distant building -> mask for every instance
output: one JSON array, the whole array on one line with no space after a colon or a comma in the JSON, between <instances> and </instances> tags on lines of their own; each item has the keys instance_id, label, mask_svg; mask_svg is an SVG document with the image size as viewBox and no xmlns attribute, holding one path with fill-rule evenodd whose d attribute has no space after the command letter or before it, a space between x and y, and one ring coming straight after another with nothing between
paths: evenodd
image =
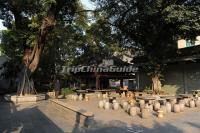
<instances>
[{"instance_id":1,"label":"distant building","mask_svg":"<svg viewBox=\"0 0 200 133\"><path fill-rule=\"evenodd\" d=\"M129 89L136 89L136 77L137 67L134 67L133 65L126 62L114 56L113 57L105 59L104 58L100 64L95 64L88 66L81 66L86 68L84 71L88 69L87 68L97 68L103 71L94 70L96 71L84 72L80 72L74 73L72 72L69 74L75 78L80 80L80 84L85 84L83 85L87 88L94 89L106 89L114 87L119 87L128 86ZM112 69L114 68L119 68L118 70L114 71L106 71L104 70ZM133 71L126 71L128 68ZM121 69L125 70L125 71L117 71L119 70L123 70ZM122 68L127 68L126 70L124 69Z\"/></svg>"},{"instance_id":2,"label":"distant building","mask_svg":"<svg viewBox=\"0 0 200 133\"><path fill-rule=\"evenodd\" d=\"M196 89L200 89L200 55L192 55L194 56L189 56L179 57L172 59L171 59L164 61L167 65L164 72L164 81L162 81L162 89L166 92L174 94L175 93L188 93L192 91L190 90ZM138 85L140 89L143 89L147 87L150 87L151 83L151 81L150 79L145 72L141 67L139 67L138 76Z\"/></svg>"}]
</instances>

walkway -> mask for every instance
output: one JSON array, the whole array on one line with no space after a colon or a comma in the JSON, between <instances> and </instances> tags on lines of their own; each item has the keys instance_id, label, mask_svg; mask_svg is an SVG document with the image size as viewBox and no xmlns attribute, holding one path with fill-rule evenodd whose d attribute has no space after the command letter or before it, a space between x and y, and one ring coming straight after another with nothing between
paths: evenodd
<instances>
[{"instance_id":1,"label":"walkway","mask_svg":"<svg viewBox=\"0 0 200 133\"><path fill-rule=\"evenodd\" d=\"M79 130L75 128L74 120L68 119L67 114L63 114L58 111L47 101L43 101L33 105L34 104L15 105L9 102L1 101L0 104L0 133L65 133L69 132L94 133L125 133L123 132L132 133L189 133L200 133L200 111L191 112L186 115L181 115L181 117L165 122L154 122L152 128L148 128L141 125L139 126L132 125L128 125L122 121L116 120L111 121L105 124L104 122L100 121L96 122L93 126L87 129L83 129ZM144 122L148 122L145 119Z\"/></svg>"},{"instance_id":2,"label":"walkway","mask_svg":"<svg viewBox=\"0 0 200 133\"><path fill-rule=\"evenodd\" d=\"M63 114L61 114L53 107L46 101L40 102L36 104L27 104L19 105L15 106L14 104L8 102L2 101L0 103L0 133L58 133L71 132L74 128L74 122L71 120L67 119L67 117L63 117Z\"/></svg>"}]
</instances>

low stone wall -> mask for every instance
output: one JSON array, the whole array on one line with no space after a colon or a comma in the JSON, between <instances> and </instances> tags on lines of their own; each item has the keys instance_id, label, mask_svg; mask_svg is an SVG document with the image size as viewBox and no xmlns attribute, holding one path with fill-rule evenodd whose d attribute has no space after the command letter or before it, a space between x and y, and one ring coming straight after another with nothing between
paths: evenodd
<instances>
[{"instance_id":1,"label":"low stone wall","mask_svg":"<svg viewBox=\"0 0 200 133\"><path fill-rule=\"evenodd\" d=\"M94 114L91 112L85 111L87 110L80 109L74 106L68 104L64 102L57 99L49 99L50 103L54 105L53 106L57 108L62 114L63 112L63 117L65 117L67 119L73 120L75 125L77 126L84 127L89 127L94 121Z\"/></svg>"},{"instance_id":2,"label":"low stone wall","mask_svg":"<svg viewBox=\"0 0 200 133\"><path fill-rule=\"evenodd\" d=\"M53 91L51 92L47 92L47 97L50 98L55 98L55 92Z\"/></svg>"},{"instance_id":3,"label":"low stone wall","mask_svg":"<svg viewBox=\"0 0 200 133\"><path fill-rule=\"evenodd\" d=\"M34 103L38 101L45 100L46 96L46 94L42 94L32 95L19 96L15 94L10 94L12 95L8 94L4 96L4 98L6 101L13 102L16 104L29 102L33 102Z\"/></svg>"}]
</instances>

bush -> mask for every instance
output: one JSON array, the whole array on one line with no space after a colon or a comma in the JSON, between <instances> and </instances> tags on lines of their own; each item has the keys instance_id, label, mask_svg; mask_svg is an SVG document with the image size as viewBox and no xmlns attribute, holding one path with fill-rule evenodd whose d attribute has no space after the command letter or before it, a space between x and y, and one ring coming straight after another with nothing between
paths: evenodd
<instances>
[{"instance_id":1,"label":"bush","mask_svg":"<svg viewBox=\"0 0 200 133\"><path fill-rule=\"evenodd\" d=\"M119 87L112 87L109 89L115 90L119 90L121 88Z\"/></svg>"},{"instance_id":2,"label":"bush","mask_svg":"<svg viewBox=\"0 0 200 133\"><path fill-rule=\"evenodd\" d=\"M142 91L147 93L150 94L152 93L152 90L150 86L146 86L144 90Z\"/></svg>"},{"instance_id":3,"label":"bush","mask_svg":"<svg viewBox=\"0 0 200 133\"><path fill-rule=\"evenodd\" d=\"M61 94L63 95L67 95L71 94L75 92L75 90L71 88L66 87L61 89Z\"/></svg>"}]
</instances>

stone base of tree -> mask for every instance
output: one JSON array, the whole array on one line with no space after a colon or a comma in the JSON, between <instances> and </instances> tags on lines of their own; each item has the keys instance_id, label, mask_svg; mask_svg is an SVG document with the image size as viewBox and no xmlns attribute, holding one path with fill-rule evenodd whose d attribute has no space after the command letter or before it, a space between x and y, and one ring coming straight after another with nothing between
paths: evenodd
<instances>
[{"instance_id":1,"label":"stone base of tree","mask_svg":"<svg viewBox=\"0 0 200 133\"><path fill-rule=\"evenodd\" d=\"M53 91L51 92L47 92L48 99L49 98L55 98L55 92Z\"/></svg>"},{"instance_id":2,"label":"stone base of tree","mask_svg":"<svg viewBox=\"0 0 200 133\"><path fill-rule=\"evenodd\" d=\"M30 95L20 96L19 96L15 94L8 94L4 96L5 100L8 101L16 103L20 103L33 102L42 101L40 100L45 100L46 96L45 94Z\"/></svg>"}]
</instances>

